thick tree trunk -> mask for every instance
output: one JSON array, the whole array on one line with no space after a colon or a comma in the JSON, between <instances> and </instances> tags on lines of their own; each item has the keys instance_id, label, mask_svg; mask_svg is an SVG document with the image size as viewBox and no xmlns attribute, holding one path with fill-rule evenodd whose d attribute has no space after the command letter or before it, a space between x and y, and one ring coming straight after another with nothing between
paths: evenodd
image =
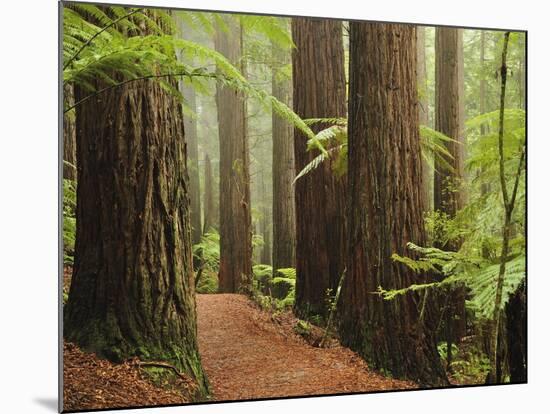
<instances>
[{"instance_id":1,"label":"thick tree trunk","mask_svg":"<svg viewBox=\"0 0 550 414\"><path fill-rule=\"evenodd\" d=\"M297 181L295 187L296 219L296 267L297 273L295 310L299 315L316 314L326 315L325 299L327 288L335 291L345 265L345 181L336 177L332 170L331 163L325 163ZM341 22L333 20L321 20L310 18L293 18L292 23L292 36L296 47L293 51L293 95L294 111L302 118L346 117L346 92L342 30ZM294 147L296 170L299 171L317 155L315 151L307 151L307 139L299 130L294 131ZM313 130L318 131L329 125L317 124Z\"/></svg>"},{"instance_id":2,"label":"thick tree trunk","mask_svg":"<svg viewBox=\"0 0 550 414\"><path fill-rule=\"evenodd\" d=\"M184 116L184 123L188 154L188 164L190 207L190 211L192 231L192 244L199 243L202 235L201 216L200 188L199 169L198 142L197 125L196 120L190 116ZM196 95L193 87L181 85L181 92L191 111L196 114Z\"/></svg>"},{"instance_id":3,"label":"thick tree trunk","mask_svg":"<svg viewBox=\"0 0 550 414\"><path fill-rule=\"evenodd\" d=\"M518 289L510 298L505 308L506 318L506 322L508 357L508 363L510 374L510 382L515 383L523 383L527 381L527 350L526 346L527 340L526 295L525 282Z\"/></svg>"},{"instance_id":4,"label":"thick tree trunk","mask_svg":"<svg viewBox=\"0 0 550 414\"><path fill-rule=\"evenodd\" d=\"M428 322L432 315L430 301L425 302L414 292L387 301L375 293L380 285L385 289L397 289L427 281L426 277L391 259L393 253L408 255L406 244L411 241L422 246L426 239L422 214L425 207L418 122L415 38L415 27L408 25L350 22L350 61L348 191L348 247L347 274L343 285L340 306L341 323L340 330L343 343L360 353L373 367L398 377L405 377L427 386L448 384L437 350L433 329Z\"/></svg>"},{"instance_id":5,"label":"thick tree trunk","mask_svg":"<svg viewBox=\"0 0 550 414\"><path fill-rule=\"evenodd\" d=\"M63 178L72 180L76 180L77 171L76 170L76 142L74 110L64 115L63 120ZM71 107L74 103L74 90L72 84L66 84L64 87L64 103L66 107Z\"/></svg>"},{"instance_id":6,"label":"thick tree trunk","mask_svg":"<svg viewBox=\"0 0 550 414\"><path fill-rule=\"evenodd\" d=\"M86 349L116 361L136 356L146 360L165 360L196 379L203 394L208 386L201 365L197 343L194 279L192 265L185 144L181 108L177 101L153 81L139 81L106 92L78 106L76 114L78 180L77 201L77 232L74 269L68 302L64 310L64 337ZM88 93L75 88L75 99L80 99Z\"/></svg>"},{"instance_id":7,"label":"thick tree trunk","mask_svg":"<svg viewBox=\"0 0 550 414\"><path fill-rule=\"evenodd\" d=\"M417 47L416 45L417 57L417 74L419 97L418 114L419 112L419 125L429 126L429 103L427 91L426 56L425 58L425 27L421 26L417 26L416 31ZM430 166L427 161L423 157L423 179L426 204L426 211L432 211L432 206L431 198L433 180L431 179Z\"/></svg>"},{"instance_id":8,"label":"thick tree trunk","mask_svg":"<svg viewBox=\"0 0 550 414\"><path fill-rule=\"evenodd\" d=\"M445 147L453 158L448 160L454 171L448 171L436 159L434 178L434 210L441 212L449 219L454 219L458 210L464 207L463 175L464 171L464 85L463 70L464 66L463 53L462 29L438 27L436 31L435 51L436 55L435 81L436 85L435 129L457 142L445 142ZM458 342L465 333L466 327L465 296L464 288L449 289L451 297L445 310L445 334L449 347L451 342ZM445 244L435 243L438 247L448 250L458 251L461 244L461 240L455 240Z\"/></svg>"},{"instance_id":9,"label":"thick tree trunk","mask_svg":"<svg viewBox=\"0 0 550 414\"><path fill-rule=\"evenodd\" d=\"M252 281L252 247L249 162L248 143L246 135L246 103L244 94L219 83L216 88L216 100L218 111L218 122L220 145L220 258L219 287L221 292L236 292L242 290L246 291L250 289ZM227 15L224 19L229 31L218 29L215 36L215 48L236 66L242 69L242 34L240 25L233 18Z\"/></svg>"},{"instance_id":10,"label":"thick tree trunk","mask_svg":"<svg viewBox=\"0 0 550 414\"><path fill-rule=\"evenodd\" d=\"M218 223L214 198L214 179L213 177L211 161L208 154L206 153L204 163L204 182L205 186L204 193L204 224L203 233L206 233L210 231L210 229L218 229Z\"/></svg>"},{"instance_id":11,"label":"thick tree trunk","mask_svg":"<svg viewBox=\"0 0 550 414\"><path fill-rule=\"evenodd\" d=\"M282 268L295 267L296 230L294 189L292 185L295 175L293 126L275 113L272 116L272 135L273 139L272 168L273 198L272 208L273 220L273 249L272 260L274 269ZM272 58L275 65L272 76L272 95L289 107L292 107L292 80L277 80L277 69L290 63L290 51L283 51L272 44Z\"/></svg>"}]
</instances>

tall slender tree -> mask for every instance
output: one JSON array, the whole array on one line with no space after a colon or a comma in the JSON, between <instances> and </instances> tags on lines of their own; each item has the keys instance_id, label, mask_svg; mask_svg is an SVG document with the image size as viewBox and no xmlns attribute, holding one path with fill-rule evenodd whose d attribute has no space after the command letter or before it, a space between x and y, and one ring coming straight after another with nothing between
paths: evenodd
<instances>
[{"instance_id":1,"label":"tall slender tree","mask_svg":"<svg viewBox=\"0 0 550 414\"><path fill-rule=\"evenodd\" d=\"M214 180L211 162L209 155L206 153L204 163L204 201L203 199L204 212L203 233L207 233L210 229L214 228L214 229L218 228L218 223L214 198Z\"/></svg>"},{"instance_id":2,"label":"tall slender tree","mask_svg":"<svg viewBox=\"0 0 550 414\"><path fill-rule=\"evenodd\" d=\"M76 180L76 137L74 111L72 111L63 115L63 178L72 180ZM64 95L64 100L67 107L74 105L74 89L72 84L66 84L63 89Z\"/></svg>"},{"instance_id":3,"label":"tall slender tree","mask_svg":"<svg viewBox=\"0 0 550 414\"><path fill-rule=\"evenodd\" d=\"M184 116L184 124L186 136L188 154L187 167L188 165L189 183L190 211L192 232L192 244L199 243L202 235L201 216L200 186L199 169L198 139L196 119L193 118L197 108L196 101L196 94L193 87L180 83L180 90L192 113L188 116Z\"/></svg>"},{"instance_id":4,"label":"tall slender tree","mask_svg":"<svg viewBox=\"0 0 550 414\"><path fill-rule=\"evenodd\" d=\"M221 292L235 292L249 289L252 281L252 246L249 161L248 142L246 134L246 102L244 94L218 82L216 89L216 100L218 111L218 126L220 142L220 256L219 287ZM232 16L223 16L226 28L218 27L215 36L215 48L237 67L243 69L242 44L242 29L237 19Z\"/></svg>"},{"instance_id":5,"label":"tall slender tree","mask_svg":"<svg viewBox=\"0 0 550 414\"><path fill-rule=\"evenodd\" d=\"M197 101L195 88L185 82L185 78L178 81L179 90L183 97L189 113L188 115L184 113L184 124L187 146L187 150L188 156L187 163L189 179L190 213L191 217L192 239L193 244L199 243L202 235L201 216L200 184L199 169L198 142L198 132L196 116L197 108ZM178 25L179 31L178 35L182 38L190 40L194 40L193 31L179 15L173 14L174 19ZM181 61L185 60L184 56L180 53L177 58ZM184 62L188 64L194 62Z\"/></svg>"},{"instance_id":6,"label":"tall slender tree","mask_svg":"<svg viewBox=\"0 0 550 414\"><path fill-rule=\"evenodd\" d=\"M444 144L451 157L448 161L453 170L446 169L437 159L435 164L434 183L434 209L449 219L453 219L458 211L464 206L465 198L463 187L464 169L464 79L463 40L463 29L436 27L435 50L436 57L435 68L435 86L436 92L435 115L435 129L454 140ZM465 333L466 320L465 303L465 288L449 289L449 297L445 298L444 304L446 337L448 344L448 361L450 364L451 352L451 342L457 342ZM461 241L455 239L445 243L437 241L437 246L449 250L457 251L460 247Z\"/></svg>"},{"instance_id":7,"label":"tall slender tree","mask_svg":"<svg viewBox=\"0 0 550 414\"><path fill-rule=\"evenodd\" d=\"M206 392L207 384L201 365L197 342L194 278L192 264L186 158L182 111L178 101L153 80L141 80L111 89L90 98L76 107L76 151L78 170L77 209L77 224L74 268L68 301L64 309L64 337L85 349L116 361L135 356L146 359L167 361L196 380L202 393ZM75 85L75 100L79 101L91 92ZM98 79L94 85L98 90L106 84Z\"/></svg>"},{"instance_id":8,"label":"tall slender tree","mask_svg":"<svg viewBox=\"0 0 550 414\"><path fill-rule=\"evenodd\" d=\"M294 190L292 184L295 174L293 126L276 114L272 113L272 134L273 138L272 155L272 172L273 194L272 210L273 218L273 245L272 260L274 269L291 267L295 266L296 231ZM292 80L281 78L280 73L283 68L290 63L290 51L284 50L272 43L272 58L273 62L272 77L272 95L287 106L292 108Z\"/></svg>"},{"instance_id":9,"label":"tall slender tree","mask_svg":"<svg viewBox=\"0 0 550 414\"><path fill-rule=\"evenodd\" d=\"M345 182L333 173L331 163L326 163L295 183L296 221L296 269L297 273L295 310L300 314L326 314L325 301L327 288L335 291L345 265ZM325 118L346 117L346 91L342 29L342 23L334 20L306 18L293 18L292 23L292 36L296 47L293 51L292 59L293 67L293 102L295 111L301 118ZM294 150L296 167L298 171L310 162L315 155L312 151L307 151L306 138L299 130L294 131ZM326 128L327 124L316 124L313 129L317 131Z\"/></svg>"},{"instance_id":10,"label":"tall slender tree","mask_svg":"<svg viewBox=\"0 0 550 414\"><path fill-rule=\"evenodd\" d=\"M416 31L417 40L416 44L417 58L417 71L418 89L419 103L418 108L420 125L429 126L429 105L427 79L426 56L425 27L421 26L417 26ZM426 204L426 210L430 212L432 203L431 201L432 187L433 180L431 180L430 167L427 161L423 157L423 178L425 195L425 199L429 201Z\"/></svg>"},{"instance_id":11,"label":"tall slender tree","mask_svg":"<svg viewBox=\"0 0 550 414\"><path fill-rule=\"evenodd\" d=\"M426 240L422 214L426 203L422 189L422 166L418 125L415 26L408 25L350 22L350 76L348 150L348 248L347 273L343 284L340 305L341 324L340 329L343 342L363 355L372 366L398 377L406 377L425 385L446 385L447 381L437 352L429 301L423 303L416 294L404 295L388 302L375 293L379 286L388 289L398 289L426 280L426 275L419 274L391 259L392 253L403 254L409 241L420 244Z\"/></svg>"}]
</instances>

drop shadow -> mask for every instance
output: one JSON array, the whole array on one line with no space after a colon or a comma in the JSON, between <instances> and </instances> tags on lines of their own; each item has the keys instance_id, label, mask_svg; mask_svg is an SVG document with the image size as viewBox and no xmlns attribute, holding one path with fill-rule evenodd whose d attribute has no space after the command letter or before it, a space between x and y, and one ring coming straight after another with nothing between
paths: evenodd
<instances>
[{"instance_id":1,"label":"drop shadow","mask_svg":"<svg viewBox=\"0 0 550 414\"><path fill-rule=\"evenodd\" d=\"M44 407L53 412L57 413L58 411L58 399L56 398L34 398L34 402Z\"/></svg>"}]
</instances>

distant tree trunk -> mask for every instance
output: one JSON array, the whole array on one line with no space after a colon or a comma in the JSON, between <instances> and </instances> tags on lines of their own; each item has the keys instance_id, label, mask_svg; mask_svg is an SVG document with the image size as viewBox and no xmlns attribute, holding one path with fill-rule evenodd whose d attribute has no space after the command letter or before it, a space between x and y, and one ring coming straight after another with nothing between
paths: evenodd
<instances>
[{"instance_id":1,"label":"distant tree trunk","mask_svg":"<svg viewBox=\"0 0 550 414\"><path fill-rule=\"evenodd\" d=\"M216 209L214 198L214 181L211 162L208 154L206 154L204 164L204 182L205 186L204 193L204 224L203 233L209 232L211 228L218 229Z\"/></svg>"},{"instance_id":2,"label":"distant tree trunk","mask_svg":"<svg viewBox=\"0 0 550 414\"><path fill-rule=\"evenodd\" d=\"M417 73L419 97L418 114L419 112L419 125L429 126L429 102L427 92L427 78L426 69L425 46L425 27L421 26L417 26L416 30L417 42L416 50L417 54ZM431 187L433 182L430 172L430 166L423 157L423 177L426 205L426 211L431 211L432 207L431 197L432 191Z\"/></svg>"},{"instance_id":3,"label":"distant tree trunk","mask_svg":"<svg viewBox=\"0 0 550 414\"><path fill-rule=\"evenodd\" d=\"M273 249L272 260L274 269L282 268L295 267L296 230L294 189L292 185L295 175L293 126L276 114L272 114L272 135L273 139L272 168L273 198L272 206L273 222ZM290 52L281 50L276 46L272 44L272 56L274 65L272 77L272 95L292 109L292 80L278 80L277 75L277 70L290 63Z\"/></svg>"},{"instance_id":4,"label":"distant tree trunk","mask_svg":"<svg viewBox=\"0 0 550 414\"><path fill-rule=\"evenodd\" d=\"M199 243L202 235L201 216L200 187L198 153L198 144L197 125L196 120L189 116L184 116L184 122L188 153L189 192L190 200L190 209L192 232L192 243L195 244ZM181 84L181 92L191 111L196 114L196 96L194 88Z\"/></svg>"},{"instance_id":5,"label":"distant tree trunk","mask_svg":"<svg viewBox=\"0 0 550 414\"><path fill-rule=\"evenodd\" d=\"M464 168L463 162L464 156L464 85L463 70L464 66L463 55L463 29L437 27L435 45L436 61L435 76L436 92L435 129L457 142L445 142L445 147L453 158L448 160L454 171L448 171L441 163L436 160L434 178L434 210L443 213L448 219L453 219L458 211L464 206L463 176ZM458 288L448 290L451 296L445 309L445 334L448 345L448 362L450 365L451 343L459 341L465 334L466 327L465 294L465 288ZM448 242L444 245L438 242L437 246L444 249L456 251L460 249L461 243L460 239Z\"/></svg>"},{"instance_id":6,"label":"distant tree trunk","mask_svg":"<svg viewBox=\"0 0 550 414\"><path fill-rule=\"evenodd\" d=\"M517 75L519 83L520 109L526 110L526 70L525 72L526 64L526 34L521 35L522 42L520 43L522 47L521 51L520 56L519 70Z\"/></svg>"},{"instance_id":7,"label":"distant tree trunk","mask_svg":"<svg viewBox=\"0 0 550 414\"><path fill-rule=\"evenodd\" d=\"M198 142L198 137L197 122L194 117L197 110L197 102L195 89L184 81L186 79L181 79L178 84L180 93L182 94L185 102L192 114L193 115L184 115L184 125L187 144L188 160L187 164L189 177L189 186L191 225L192 244L196 244L200 242L202 233L199 167ZM178 34L180 38L193 40L193 28L183 20L180 15L173 14L173 18L177 25L180 31ZM178 60L193 65L194 65L192 58L189 62L185 62L185 58L181 50L178 55Z\"/></svg>"},{"instance_id":8,"label":"distant tree trunk","mask_svg":"<svg viewBox=\"0 0 550 414\"><path fill-rule=\"evenodd\" d=\"M485 74L485 62L486 40L486 35L485 31L481 31L480 36L480 60L481 72L479 86L479 100L480 98L479 107L479 115L483 114L487 112L486 103L486 92L487 82ZM481 185L481 189L482 195L486 194L490 189L489 183L485 183ZM480 133L483 137L487 132L487 128L485 124L480 125ZM488 257L489 253L485 247L483 250L483 257Z\"/></svg>"},{"instance_id":9,"label":"distant tree trunk","mask_svg":"<svg viewBox=\"0 0 550 414\"><path fill-rule=\"evenodd\" d=\"M116 361L136 356L146 360L165 360L196 379L203 393L207 386L201 366L197 343L194 279L192 264L185 146L181 107L159 84L151 81L138 81L101 94L78 106L76 112L78 181L77 198L77 231L74 268L68 302L64 309L64 337L87 350ZM79 100L90 93L75 87L75 99Z\"/></svg>"},{"instance_id":10,"label":"distant tree trunk","mask_svg":"<svg viewBox=\"0 0 550 414\"><path fill-rule=\"evenodd\" d=\"M330 163L325 163L302 178L295 184L296 222L296 267L297 273L295 310L299 315L316 314L326 315L325 299L327 288L335 291L345 265L345 182L334 175ZM292 36L296 47L293 51L293 95L294 111L302 118L346 117L346 92L342 30L342 22L333 20L306 18L292 18ZM298 172L317 155L314 151L307 151L307 139L299 130L294 131L294 145L296 169ZM315 125L314 131L319 131L329 125Z\"/></svg>"},{"instance_id":11,"label":"distant tree trunk","mask_svg":"<svg viewBox=\"0 0 550 414\"><path fill-rule=\"evenodd\" d=\"M264 244L262 249L261 260L260 260L262 264L266 264L271 265L272 261L271 248L271 241L269 225L269 218L268 216L269 212L266 206L263 209L261 223L261 233L263 237Z\"/></svg>"},{"instance_id":12,"label":"distant tree trunk","mask_svg":"<svg viewBox=\"0 0 550 414\"><path fill-rule=\"evenodd\" d=\"M487 109L486 105L487 101L486 93L487 83L485 68L486 35L485 31L480 31L480 60L481 72L479 86L479 115L486 113ZM490 191L490 184L486 182L481 184L481 194L484 195ZM490 250L484 242L482 248L482 257L489 258L490 254ZM487 128L485 124L481 124L480 131L481 137L487 134ZM485 170L481 169L480 173L483 174Z\"/></svg>"},{"instance_id":13,"label":"distant tree trunk","mask_svg":"<svg viewBox=\"0 0 550 414\"><path fill-rule=\"evenodd\" d=\"M348 160L348 248L347 273L342 290L339 310L341 318L340 332L343 343L360 353L372 367L429 386L448 384L437 350L433 327L430 301L424 302L415 292L387 301L375 293L380 285L385 289L399 289L418 283L426 282L427 278L392 260L392 253L407 255L406 243L411 242L422 245L426 240L422 214L425 208L418 122L415 35L415 26L358 22L350 22L350 70Z\"/></svg>"},{"instance_id":14,"label":"distant tree trunk","mask_svg":"<svg viewBox=\"0 0 550 414\"><path fill-rule=\"evenodd\" d=\"M63 178L72 180L76 180L77 171L76 170L76 138L75 127L74 110L64 115L63 120ZM74 103L74 90L72 84L66 84L64 87L64 103L66 107L71 107Z\"/></svg>"},{"instance_id":15,"label":"distant tree trunk","mask_svg":"<svg viewBox=\"0 0 550 414\"><path fill-rule=\"evenodd\" d=\"M235 292L249 289L252 282L252 255L249 160L248 145L246 134L246 103L244 94L219 83L216 87L216 100L218 111L218 123L220 143L220 260L219 287L221 292ZM224 19L229 31L227 32L218 27L215 37L215 48L237 67L242 69L242 34L240 25L231 16L225 16Z\"/></svg>"}]
</instances>

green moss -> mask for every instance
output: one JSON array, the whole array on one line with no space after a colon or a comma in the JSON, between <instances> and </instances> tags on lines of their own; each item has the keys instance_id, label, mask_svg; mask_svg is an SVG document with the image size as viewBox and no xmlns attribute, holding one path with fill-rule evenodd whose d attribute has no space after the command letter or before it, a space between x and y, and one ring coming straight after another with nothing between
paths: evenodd
<instances>
[{"instance_id":1,"label":"green moss","mask_svg":"<svg viewBox=\"0 0 550 414\"><path fill-rule=\"evenodd\" d=\"M197 385L197 390L194 395L190 396L194 401L200 401L209 397L209 385L202 368L199 355L197 349L185 349L186 344L177 344L161 346L155 341L150 342L140 337L134 338L135 343L130 343L122 337L120 330L113 317L108 317L106 322L95 320L91 321L84 327L77 329L69 329L67 325L64 336L66 340L76 343L85 351L95 353L100 357L104 358L116 363L120 363L129 358L136 356L145 361L163 361L175 366L179 371L185 373L195 380ZM162 374L165 380L167 374Z\"/></svg>"}]
</instances>

